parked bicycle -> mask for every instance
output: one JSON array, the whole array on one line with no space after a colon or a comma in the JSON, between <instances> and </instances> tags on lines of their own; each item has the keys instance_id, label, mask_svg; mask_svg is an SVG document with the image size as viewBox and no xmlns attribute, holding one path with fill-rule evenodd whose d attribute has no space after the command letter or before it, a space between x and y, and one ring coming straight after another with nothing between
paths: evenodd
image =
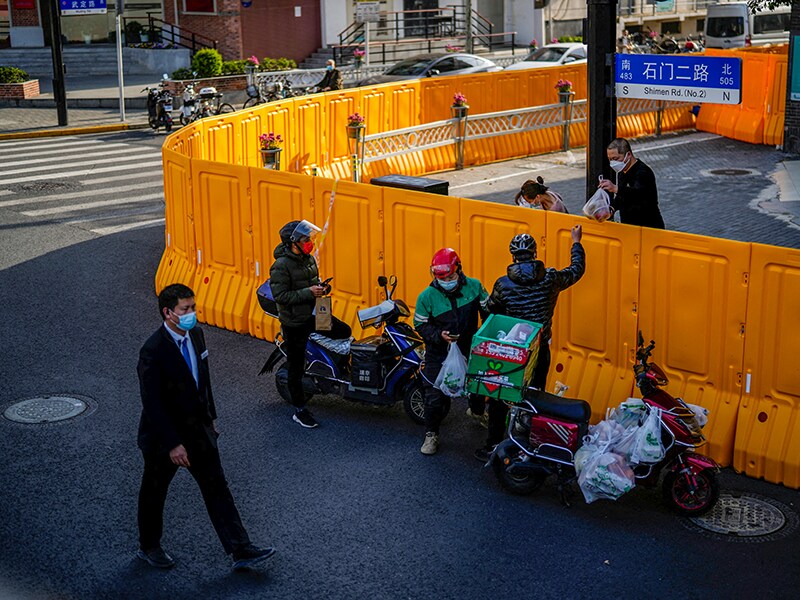
<instances>
[{"instance_id":1,"label":"parked bicycle","mask_svg":"<svg viewBox=\"0 0 800 600\"><path fill-rule=\"evenodd\" d=\"M246 91L248 98L244 103L242 109L244 109L264 103L282 99L286 97L284 93L284 85L280 82L267 82L263 84L251 84L246 87Z\"/></svg>"}]
</instances>

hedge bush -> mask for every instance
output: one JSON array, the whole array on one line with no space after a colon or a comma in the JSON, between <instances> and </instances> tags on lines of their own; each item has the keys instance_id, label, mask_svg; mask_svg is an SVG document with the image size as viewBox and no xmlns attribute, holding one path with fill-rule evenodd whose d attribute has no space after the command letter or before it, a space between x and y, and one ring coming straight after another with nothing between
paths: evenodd
<instances>
[{"instance_id":1,"label":"hedge bush","mask_svg":"<svg viewBox=\"0 0 800 600\"><path fill-rule=\"evenodd\" d=\"M222 71L223 62L221 54L215 49L209 48L204 48L196 53L193 57L191 64L192 70L197 72L198 76L202 78L219 76Z\"/></svg>"},{"instance_id":2,"label":"hedge bush","mask_svg":"<svg viewBox=\"0 0 800 600\"><path fill-rule=\"evenodd\" d=\"M0 66L0 83L24 83L30 79L28 75L24 70L14 67Z\"/></svg>"},{"instance_id":3,"label":"hedge bush","mask_svg":"<svg viewBox=\"0 0 800 600\"><path fill-rule=\"evenodd\" d=\"M172 72L171 77L172 80L185 80L192 79L193 73L190 68L180 68Z\"/></svg>"},{"instance_id":4,"label":"hedge bush","mask_svg":"<svg viewBox=\"0 0 800 600\"><path fill-rule=\"evenodd\" d=\"M275 71L288 70L297 68L297 64L294 60L286 58L279 58L275 59L266 57L261 61L260 68L261 71Z\"/></svg>"},{"instance_id":5,"label":"hedge bush","mask_svg":"<svg viewBox=\"0 0 800 600\"><path fill-rule=\"evenodd\" d=\"M581 43L584 41L583 40L582 36L563 36L557 39L561 43Z\"/></svg>"},{"instance_id":6,"label":"hedge bush","mask_svg":"<svg viewBox=\"0 0 800 600\"><path fill-rule=\"evenodd\" d=\"M222 75L240 75L245 73L245 67L250 63L246 60L235 60L233 61L224 61L222 65Z\"/></svg>"}]
</instances>

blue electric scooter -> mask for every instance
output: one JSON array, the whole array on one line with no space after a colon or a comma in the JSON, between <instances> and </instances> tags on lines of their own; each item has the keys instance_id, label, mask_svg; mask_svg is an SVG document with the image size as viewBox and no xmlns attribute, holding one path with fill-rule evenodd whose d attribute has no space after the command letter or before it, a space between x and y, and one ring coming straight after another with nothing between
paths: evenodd
<instances>
[{"instance_id":1,"label":"blue electric scooter","mask_svg":"<svg viewBox=\"0 0 800 600\"><path fill-rule=\"evenodd\" d=\"M402 400L406 414L414 421L422 425L424 400L420 371L423 355L423 341L409 324L400 320L411 315L405 301L392 299L398 279L380 276L377 284L384 288L387 299L379 304L359 311L358 316L362 328L384 328L382 332L357 341L331 339L312 332L306 347L306 368L303 384L307 399L316 394L336 394L347 400L387 406ZM259 288L257 296L262 309L269 315L277 318L277 308L267 281ZM280 332L276 337L276 346L260 373L271 372L287 356L282 348L283 338ZM287 382L288 371L285 361L276 371L276 387L283 400L290 401Z\"/></svg>"}]
</instances>

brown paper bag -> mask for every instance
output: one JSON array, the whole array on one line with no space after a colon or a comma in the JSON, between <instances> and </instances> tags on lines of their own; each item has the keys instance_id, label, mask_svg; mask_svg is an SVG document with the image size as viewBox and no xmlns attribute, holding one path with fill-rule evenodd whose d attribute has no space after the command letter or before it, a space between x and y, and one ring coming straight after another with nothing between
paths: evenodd
<instances>
[{"instance_id":1,"label":"brown paper bag","mask_svg":"<svg viewBox=\"0 0 800 600\"><path fill-rule=\"evenodd\" d=\"M328 331L332 330L331 302L331 298L327 296L316 298L315 325L317 330Z\"/></svg>"}]
</instances>

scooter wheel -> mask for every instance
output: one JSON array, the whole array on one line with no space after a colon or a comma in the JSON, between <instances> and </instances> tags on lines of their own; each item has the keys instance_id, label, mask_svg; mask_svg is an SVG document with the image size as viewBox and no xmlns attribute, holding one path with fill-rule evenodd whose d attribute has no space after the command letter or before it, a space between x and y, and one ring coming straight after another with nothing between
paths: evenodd
<instances>
[{"instance_id":1,"label":"scooter wheel","mask_svg":"<svg viewBox=\"0 0 800 600\"><path fill-rule=\"evenodd\" d=\"M191 121L184 115L181 115L180 118L180 123L185 126L186 125Z\"/></svg>"},{"instance_id":2,"label":"scooter wheel","mask_svg":"<svg viewBox=\"0 0 800 600\"><path fill-rule=\"evenodd\" d=\"M291 395L288 386L288 368L285 363L277 371L275 377L275 382L277 390L282 399L291 404ZM311 399L312 395L306 390L304 390L305 394L305 400L307 401Z\"/></svg>"},{"instance_id":3,"label":"scooter wheel","mask_svg":"<svg viewBox=\"0 0 800 600\"><path fill-rule=\"evenodd\" d=\"M666 474L662 486L663 498L677 514L689 517L695 517L704 514L713 508L719 498L719 485L717 480L716 473L713 469L704 469L692 477L686 473L672 471Z\"/></svg>"},{"instance_id":4,"label":"scooter wheel","mask_svg":"<svg viewBox=\"0 0 800 600\"><path fill-rule=\"evenodd\" d=\"M404 392L403 403L404 409L408 417L417 424L424 424L424 390L421 381L415 379L406 386ZM446 397L442 418L446 417L449 412L451 405L451 399Z\"/></svg>"},{"instance_id":5,"label":"scooter wheel","mask_svg":"<svg viewBox=\"0 0 800 600\"><path fill-rule=\"evenodd\" d=\"M173 123L171 120L165 123L165 129L166 133L170 133L172 129Z\"/></svg>"},{"instance_id":6,"label":"scooter wheel","mask_svg":"<svg viewBox=\"0 0 800 600\"><path fill-rule=\"evenodd\" d=\"M510 447L506 453L502 453L509 462L507 463L497 455L493 462L493 469L498 480L503 488L512 493L519 495L529 495L539 489L547 477L546 473L535 471L527 471L514 472L510 469L515 463L519 463L523 454L515 444L506 440Z\"/></svg>"}]
</instances>

